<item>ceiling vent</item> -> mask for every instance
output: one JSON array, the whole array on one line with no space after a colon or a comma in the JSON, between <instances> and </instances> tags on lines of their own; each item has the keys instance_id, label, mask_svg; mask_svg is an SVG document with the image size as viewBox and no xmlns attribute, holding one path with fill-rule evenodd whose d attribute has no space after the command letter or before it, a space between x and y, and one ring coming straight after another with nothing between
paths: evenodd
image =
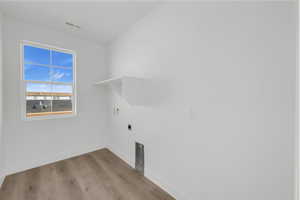
<instances>
[{"instance_id":1,"label":"ceiling vent","mask_svg":"<svg viewBox=\"0 0 300 200\"><path fill-rule=\"evenodd\" d=\"M74 29L79 29L82 28L78 25L74 24L70 22L66 22L65 24L70 27Z\"/></svg>"}]
</instances>

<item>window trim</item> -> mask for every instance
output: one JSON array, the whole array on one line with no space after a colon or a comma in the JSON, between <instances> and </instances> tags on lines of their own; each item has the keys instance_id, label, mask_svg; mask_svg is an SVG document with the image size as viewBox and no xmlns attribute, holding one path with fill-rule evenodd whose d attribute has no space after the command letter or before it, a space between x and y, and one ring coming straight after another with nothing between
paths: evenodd
<instances>
[{"instance_id":1,"label":"window trim","mask_svg":"<svg viewBox=\"0 0 300 200\"><path fill-rule=\"evenodd\" d=\"M77 116L77 102L76 71L76 52L72 50L61 48L46 44L24 40L20 42L20 93L21 99L20 97L21 103L21 119L26 121L39 120L49 119L66 118L73 117ZM52 84L67 85L72 85L72 113L70 114L62 114L39 116L35 116L27 117L26 110L26 83L30 82L32 83L36 82L38 83L40 81L30 81L24 80L24 47L25 45L29 45L34 47L57 51L65 53L68 53L73 55L73 64L72 68L73 72L73 83L71 84L56 82L52 82ZM63 68L65 67L57 66Z\"/></svg>"}]
</instances>

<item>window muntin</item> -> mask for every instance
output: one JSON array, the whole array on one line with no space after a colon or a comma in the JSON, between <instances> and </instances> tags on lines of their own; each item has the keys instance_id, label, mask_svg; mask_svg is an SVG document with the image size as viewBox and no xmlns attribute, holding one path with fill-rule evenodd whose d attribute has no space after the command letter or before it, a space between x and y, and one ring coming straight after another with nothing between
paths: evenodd
<instances>
[{"instance_id":1,"label":"window muntin","mask_svg":"<svg viewBox=\"0 0 300 200\"><path fill-rule=\"evenodd\" d=\"M32 43L26 43L28 42L22 44L22 87L24 91L25 100L23 101L25 105L24 114L26 118L47 118L50 116L74 115L76 110L75 109L76 102L75 93L75 83L74 79L75 75L75 55L72 51L55 48Z\"/></svg>"}]
</instances>

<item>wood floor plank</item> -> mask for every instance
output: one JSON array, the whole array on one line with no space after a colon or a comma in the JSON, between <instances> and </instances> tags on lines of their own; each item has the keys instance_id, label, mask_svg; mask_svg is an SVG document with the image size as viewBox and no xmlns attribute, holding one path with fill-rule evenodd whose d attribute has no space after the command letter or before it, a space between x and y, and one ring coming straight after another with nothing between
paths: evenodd
<instances>
[{"instance_id":1,"label":"wood floor plank","mask_svg":"<svg viewBox=\"0 0 300 200\"><path fill-rule=\"evenodd\" d=\"M8 176L5 180L1 188L0 193L0 199L18 200L22 198L20 197L23 197L24 186L23 182L24 178L22 177L26 175L23 173L19 173L14 176Z\"/></svg>"},{"instance_id":2,"label":"wood floor plank","mask_svg":"<svg viewBox=\"0 0 300 200\"><path fill-rule=\"evenodd\" d=\"M109 200L122 199L117 197L122 195L118 193L108 189L107 183L105 183L105 177L102 170L96 170L91 167L92 164L90 162L86 157L79 157L71 160L71 164L73 165L73 173L77 174L78 181L81 186L82 189L85 197L85 199L92 200L97 200L101 199L105 200Z\"/></svg>"},{"instance_id":3,"label":"wood floor plank","mask_svg":"<svg viewBox=\"0 0 300 200\"><path fill-rule=\"evenodd\" d=\"M0 192L0 200L175 200L174 198L146 178L134 171L130 166L107 149L103 149L97 151L61 161L23 172L6 177Z\"/></svg>"},{"instance_id":4,"label":"wood floor plank","mask_svg":"<svg viewBox=\"0 0 300 200\"><path fill-rule=\"evenodd\" d=\"M23 190L24 194L24 200L38 200L38 196L40 191L41 182L40 173L41 168L37 168L33 170L29 170L25 172L25 176L23 176L25 189Z\"/></svg>"},{"instance_id":5,"label":"wood floor plank","mask_svg":"<svg viewBox=\"0 0 300 200\"><path fill-rule=\"evenodd\" d=\"M171 200L175 199L143 176L138 173L134 170L126 163L122 160L106 149L102 150L104 151L99 151L91 153L91 155L96 157L100 165L104 166L105 169L111 170L113 175L117 175L122 181L126 184L127 190L134 191L134 194L139 195L138 198L139 200L142 196L145 199L158 199Z\"/></svg>"},{"instance_id":6,"label":"wood floor plank","mask_svg":"<svg viewBox=\"0 0 300 200\"><path fill-rule=\"evenodd\" d=\"M40 168L40 177L41 181L40 186L40 190L38 194L38 199L53 200L55 200L59 199L57 195L58 195L57 191L60 189L58 184L57 183L56 178L56 174L54 165L47 165Z\"/></svg>"},{"instance_id":7,"label":"wood floor plank","mask_svg":"<svg viewBox=\"0 0 300 200\"><path fill-rule=\"evenodd\" d=\"M63 199L81 200L84 199L82 191L76 178L72 175L70 166L67 161L60 161L54 165L55 170L56 174L56 179L57 183L61 189L55 191L57 192L59 197Z\"/></svg>"},{"instance_id":8,"label":"wood floor plank","mask_svg":"<svg viewBox=\"0 0 300 200\"><path fill-rule=\"evenodd\" d=\"M129 172L123 169L125 168L120 168L120 165L116 164L112 167L112 164L108 162L103 161L99 155L94 154L90 156L92 156L100 166L102 166L105 171L109 177L113 180L115 185L117 185L120 189L124 190L121 192L126 192L130 197L129 199L135 200L146 199L153 199L149 194L144 191L141 191L139 186L134 182L133 181L129 181L126 177L128 173Z\"/></svg>"}]
</instances>

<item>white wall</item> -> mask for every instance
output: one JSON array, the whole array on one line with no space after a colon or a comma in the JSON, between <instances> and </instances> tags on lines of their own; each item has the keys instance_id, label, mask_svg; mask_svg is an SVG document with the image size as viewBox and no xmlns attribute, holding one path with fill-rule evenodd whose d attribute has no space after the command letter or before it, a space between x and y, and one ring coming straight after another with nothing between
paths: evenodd
<instances>
[{"instance_id":1,"label":"white wall","mask_svg":"<svg viewBox=\"0 0 300 200\"><path fill-rule=\"evenodd\" d=\"M150 94L152 100L145 106L132 106L117 95L113 94L111 107L120 107L120 115L111 115L110 148L127 161L133 164L134 158L133 141L144 142L146 154L146 175L163 186L180 200L194 200L198 199L213 200L219 199L230 200L292 200L294 193L295 124L296 44L297 3L256 3L176 3L164 5L136 24L126 33L113 42L110 49L110 59L111 77L125 74L149 78L153 84L145 92ZM132 133L127 132L127 125L130 121L134 127Z\"/></svg>"},{"instance_id":2,"label":"white wall","mask_svg":"<svg viewBox=\"0 0 300 200\"><path fill-rule=\"evenodd\" d=\"M105 61L106 52L104 48L91 42L83 40L43 27L32 25L6 18L4 24L4 110L4 136L6 160L6 173L11 173L38 166L44 164L91 151L104 147L106 143L107 119L107 95L105 90L93 86L93 83L107 77L107 69ZM38 42L73 50L77 53L77 72L78 116L72 118L30 121L22 121L20 111L21 107L20 102L20 43L21 40L26 40Z\"/></svg>"}]
</instances>

